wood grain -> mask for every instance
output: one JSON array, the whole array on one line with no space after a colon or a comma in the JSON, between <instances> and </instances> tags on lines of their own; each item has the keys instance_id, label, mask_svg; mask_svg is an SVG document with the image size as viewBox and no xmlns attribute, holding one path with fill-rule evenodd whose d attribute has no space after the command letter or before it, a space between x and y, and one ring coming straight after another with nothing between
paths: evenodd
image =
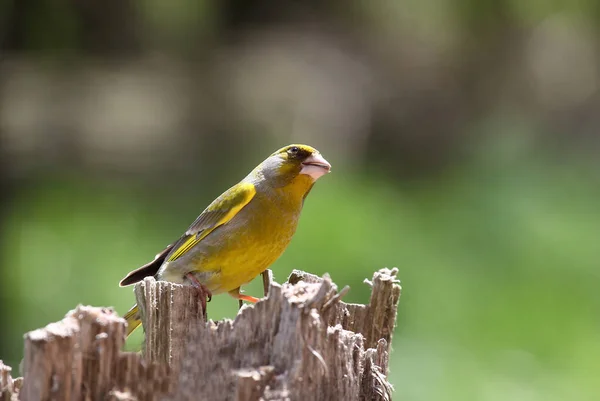
<instances>
[{"instance_id":1,"label":"wood grain","mask_svg":"<svg viewBox=\"0 0 600 401\"><path fill-rule=\"evenodd\" d=\"M146 336L142 354L121 351L125 341L126 322L111 309L86 306L79 306L60 321L25 334L24 379L12 379L10 368L0 362L0 401L75 400L120 400L135 401L158 400L264 401L285 400L391 400L392 388L387 379L390 348L401 288L396 277L397 269L382 269L366 282L372 289L369 305L347 304L341 300L347 289L339 290L327 275L321 277L295 270L285 284L269 283L270 275L264 276L266 298L254 305L244 305L234 320L206 321L195 288L148 279L136 285L135 292Z\"/></svg>"}]
</instances>

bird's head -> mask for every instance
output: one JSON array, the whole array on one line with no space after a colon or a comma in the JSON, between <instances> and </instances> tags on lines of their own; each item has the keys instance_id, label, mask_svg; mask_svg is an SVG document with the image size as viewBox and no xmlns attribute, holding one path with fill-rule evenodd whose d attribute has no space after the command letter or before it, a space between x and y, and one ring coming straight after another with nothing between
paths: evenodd
<instances>
[{"instance_id":1,"label":"bird's head","mask_svg":"<svg viewBox=\"0 0 600 401\"><path fill-rule=\"evenodd\" d=\"M280 185L284 185L299 176L304 176L313 182L322 176L330 172L331 166L323 157L318 150L308 145L293 144L283 147L272 154L258 167L264 178Z\"/></svg>"}]
</instances>

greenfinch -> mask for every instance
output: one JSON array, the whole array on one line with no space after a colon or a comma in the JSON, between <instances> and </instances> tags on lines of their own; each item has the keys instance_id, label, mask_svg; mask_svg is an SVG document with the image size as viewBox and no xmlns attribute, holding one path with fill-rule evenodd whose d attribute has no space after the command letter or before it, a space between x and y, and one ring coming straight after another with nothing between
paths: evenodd
<instances>
[{"instance_id":1,"label":"greenfinch","mask_svg":"<svg viewBox=\"0 0 600 401\"><path fill-rule=\"evenodd\" d=\"M332 167L315 148L306 145L292 144L276 151L254 169L245 178L218 197L203 211L179 239L156 256L153 261L131 272L120 282L121 286L131 285L148 276L153 276L157 279L176 283L193 285L199 290L204 311L208 300L215 294L227 292L236 299L254 303L259 299L240 293L240 287L254 279L280 257L290 242L296 230L303 203L317 179L329 172ZM124 315L128 323L127 336L141 323L137 304Z\"/></svg>"}]
</instances>

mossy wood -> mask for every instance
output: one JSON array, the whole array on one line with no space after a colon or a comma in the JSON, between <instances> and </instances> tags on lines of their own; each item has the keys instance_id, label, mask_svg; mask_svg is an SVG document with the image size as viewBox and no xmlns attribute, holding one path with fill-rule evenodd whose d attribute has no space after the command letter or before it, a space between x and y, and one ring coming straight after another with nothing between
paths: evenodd
<instances>
[{"instance_id":1,"label":"mossy wood","mask_svg":"<svg viewBox=\"0 0 600 401\"><path fill-rule=\"evenodd\" d=\"M267 297L253 306L244 306L234 320L205 321L194 288L146 279L135 287L135 293L141 311L146 340L142 354L121 351L125 340L125 321L110 309L79 305L61 321L25 334L25 355L22 367L24 378L12 379L10 368L0 363L0 401L75 400L233 400L237 401L280 400L391 400L391 387L387 380L390 346L401 288L396 277L397 269L382 269L374 274L372 281L364 280L373 288L369 305L347 304L340 300L346 290L339 291L326 274L323 278L295 270L284 285L271 283Z\"/></svg>"}]
</instances>

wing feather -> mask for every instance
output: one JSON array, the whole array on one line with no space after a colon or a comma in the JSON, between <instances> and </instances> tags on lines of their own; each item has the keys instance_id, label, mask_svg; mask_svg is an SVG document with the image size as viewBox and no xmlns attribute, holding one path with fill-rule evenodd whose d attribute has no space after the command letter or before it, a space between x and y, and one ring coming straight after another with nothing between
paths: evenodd
<instances>
[{"instance_id":1,"label":"wing feather","mask_svg":"<svg viewBox=\"0 0 600 401\"><path fill-rule=\"evenodd\" d=\"M250 202L256 193L254 185L250 183L240 183L225 192L211 203L197 218L188 229L185 234L175 245L167 258L168 262L174 261L185 254L216 228L228 222L241 210Z\"/></svg>"}]
</instances>

